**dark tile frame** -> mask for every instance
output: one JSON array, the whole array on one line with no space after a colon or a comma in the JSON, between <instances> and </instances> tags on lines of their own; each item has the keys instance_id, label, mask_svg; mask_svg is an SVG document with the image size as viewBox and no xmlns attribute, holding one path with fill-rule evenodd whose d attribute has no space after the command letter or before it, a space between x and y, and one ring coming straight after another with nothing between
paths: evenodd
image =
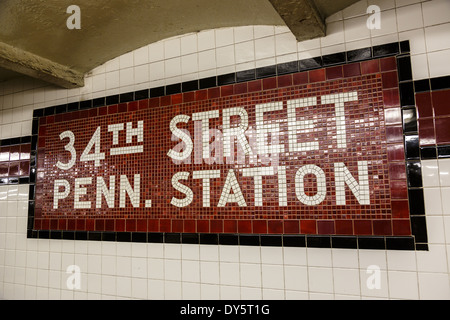
<instances>
[{"instance_id":1,"label":"dark tile frame","mask_svg":"<svg viewBox=\"0 0 450 320\"><path fill-rule=\"evenodd\" d=\"M413 117L416 123L403 121L403 134L405 146L405 158L407 168L408 192L409 196L412 236L342 236L338 235L242 234L186 233L120 232L42 230L33 230L34 218L35 180L31 176L36 170L36 161L38 122L40 117L124 102L159 97L175 93L181 93L231 84L332 66L391 56L397 57L398 76L402 114L415 115L415 93L433 90L450 89L450 76L413 81L409 49L409 41L403 41L388 44L275 65L176 84L66 104L34 110L32 136L0 140L0 146L27 143L32 143L30 178L12 183L30 184L27 237L32 238L132 242L161 243L188 243L193 244L304 247L390 250L428 250L428 242L421 176L420 160L450 157L450 146L425 147L420 148L418 144L412 142L417 135L417 117Z\"/></svg>"}]
</instances>

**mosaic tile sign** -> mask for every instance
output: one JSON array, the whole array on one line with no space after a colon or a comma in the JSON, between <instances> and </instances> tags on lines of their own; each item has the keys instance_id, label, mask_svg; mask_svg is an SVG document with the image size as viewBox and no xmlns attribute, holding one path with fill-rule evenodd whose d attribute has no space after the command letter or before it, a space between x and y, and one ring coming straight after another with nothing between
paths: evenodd
<instances>
[{"instance_id":1,"label":"mosaic tile sign","mask_svg":"<svg viewBox=\"0 0 450 320\"><path fill-rule=\"evenodd\" d=\"M164 96L41 117L39 123L34 230L50 230L267 234L384 235L411 235L401 115L395 58L385 58Z\"/></svg>"}]
</instances>

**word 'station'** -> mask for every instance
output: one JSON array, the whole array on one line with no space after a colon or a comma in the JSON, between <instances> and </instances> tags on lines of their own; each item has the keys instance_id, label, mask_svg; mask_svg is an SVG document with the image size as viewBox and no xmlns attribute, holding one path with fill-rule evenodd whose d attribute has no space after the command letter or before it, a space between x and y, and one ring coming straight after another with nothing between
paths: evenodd
<instances>
[{"instance_id":1,"label":"word 'station'","mask_svg":"<svg viewBox=\"0 0 450 320\"><path fill-rule=\"evenodd\" d=\"M331 81L308 86L293 86L285 88L183 101L166 99L138 101L68 114L40 118L37 156L35 223L37 229L114 231L248 233L317 233L316 221L323 222L321 230L335 231L334 221L342 221L347 234L378 234L372 221L378 221L384 233L395 218L407 220L406 216L393 217L389 166L381 76L360 76L353 82ZM353 227L359 220L364 229Z\"/></svg>"}]
</instances>

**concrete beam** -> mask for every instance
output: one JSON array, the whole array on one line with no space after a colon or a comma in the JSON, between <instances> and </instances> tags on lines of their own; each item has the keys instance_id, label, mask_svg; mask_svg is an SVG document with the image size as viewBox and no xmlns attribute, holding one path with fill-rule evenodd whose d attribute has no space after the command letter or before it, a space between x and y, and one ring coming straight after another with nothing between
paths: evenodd
<instances>
[{"instance_id":1,"label":"concrete beam","mask_svg":"<svg viewBox=\"0 0 450 320\"><path fill-rule=\"evenodd\" d=\"M0 42L0 67L51 83L64 88L75 88L84 86L84 74L65 66L10 45Z\"/></svg>"},{"instance_id":2,"label":"concrete beam","mask_svg":"<svg viewBox=\"0 0 450 320\"><path fill-rule=\"evenodd\" d=\"M269 0L272 5L289 28L299 42L319 37L324 37L326 34L326 26L324 18L317 8L312 0Z\"/></svg>"}]
</instances>

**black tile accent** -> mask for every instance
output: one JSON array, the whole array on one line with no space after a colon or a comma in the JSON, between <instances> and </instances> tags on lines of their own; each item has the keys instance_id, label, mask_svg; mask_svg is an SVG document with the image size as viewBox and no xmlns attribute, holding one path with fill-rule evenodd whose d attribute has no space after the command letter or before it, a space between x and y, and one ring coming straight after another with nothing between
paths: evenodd
<instances>
[{"instance_id":1,"label":"black tile accent","mask_svg":"<svg viewBox=\"0 0 450 320\"><path fill-rule=\"evenodd\" d=\"M361 236L357 238L358 242L358 249L385 249L385 238L383 237L370 236L370 237Z\"/></svg>"},{"instance_id":2,"label":"black tile accent","mask_svg":"<svg viewBox=\"0 0 450 320\"><path fill-rule=\"evenodd\" d=\"M276 65L277 70L277 74L280 75L294 73L298 72L299 68L298 67L298 61L293 61L291 62L283 63Z\"/></svg>"},{"instance_id":3,"label":"black tile accent","mask_svg":"<svg viewBox=\"0 0 450 320\"><path fill-rule=\"evenodd\" d=\"M414 244L414 238L412 237L386 237L386 249L391 250L414 250L415 245Z\"/></svg>"},{"instance_id":4,"label":"black tile accent","mask_svg":"<svg viewBox=\"0 0 450 320\"><path fill-rule=\"evenodd\" d=\"M38 134L39 126L39 120L36 118L32 120L32 135L36 135Z\"/></svg>"},{"instance_id":5,"label":"black tile accent","mask_svg":"<svg viewBox=\"0 0 450 320\"><path fill-rule=\"evenodd\" d=\"M4 185L8 184L9 179L7 178L0 178L0 185Z\"/></svg>"},{"instance_id":6,"label":"black tile accent","mask_svg":"<svg viewBox=\"0 0 450 320\"><path fill-rule=\"evenodd\" d=\"M394 42L394 43L385 44L376 46L373 47L373 56L374 58L378 58L386 56L396 55L400 52L399 48L399 44L398 42Z\"/></svg>"},{"instance_id":7,"label":"black tile accent","mask_svg":"<svg viewBox=\"0 0 450 320\"><path fill-rule=\"evenodd\" d=\"M57 114L66 113L67 111L67 104L61 104L63 105L59 105L55 107L55 114Z\"/></svg>"},{"instance_id":8,"label":"black tile accent","mask_svg":"<svg viewBox=\"0 0 450 320\"><path fill-rule=\"evenodd\" d=\"M449 89L450 87L450 76L442 76L444 77L431 78L430 81L431 85L431 89L434 90Z\"/></svg>"},{"instance_id":9,"label":"black tile accent","mask_svg":"<svg viewBox=\"0 0 450 320\"><path fill-rule=\"evenodd\" d=\"M307 247L322 248L331 248L331 236L321 235L307 235L306 238Z\"/></svg>"},{"instance_id":10,"label":"black tile accent","mask_svg":"<svg viewBox=\"0 0 450 320\"><path fill-rule=\"evenodd\" d=\"M238 245L239 243L239 235L237 234L219 234L219 244L222 245Z\"/></svg>"},{"instance_id":11,"label":"black tile accent","mask_svg":"<svg viewBox=\"0 0 450 320\"><path fill-rule=\"evenodd\" d=\"M99 97L101 98L96 98L92 100L93 102L92 101L92 105L95 109L97 107L101 107L106 105L106 98L104 97Z\"/></svg>"},{"instance_id":12,"label":"black tile accent","mask_svg":"<svg viewBox=\"0 0 450 320\"><path fill-rule=\"evenodd\" d=\"M236 73L228 73L230 74L219 75L217 78L217 85L219 86L231 84L236 83Z\"/></svg>"},{"instance_id":13,"label":"black tile accent","mask_svg":"<svg viewBox=\"0 0 450 320\"><path fill-rule=\"evenodd\" d=\"M89 231L88 233L88 237L87 239L91 241L100 241L102 238L102 233L100 232L93 231Z\"/></svg>"},{"instance_id":14,"label":"black tile accent","mask_svg":"<svg viewBox=\"0 0 450 320\"><path fill-rule=\"evenodd\" d=\"M75 111L79 110L80 103L78 102L72 102L74 103L69 103L67 106L68 113L69 112Z\"/></svg>"},{"instance_id":15,"label":"black tile accent","mask_svg":"<svg viewBox=\"0 0 450 320\"><path fill-rule=\"evenodd\" d=\"M177 83L175 84L167 85L166 88L166 95L176 94L181 93L181 83Z\"/></svg>"},{"instance_id":16,"label":"black tile accent","mask_svg":"<svg viewBox=\"0 0 450 320\"><path fill-rule=\"evenodd\" d=\"M236 72L236 81L237 83L251 81L256 79L256 70L254 69L250 69L252 70L248 70Z\"/></svg>"},{"instance_id":17,"label":"black tile accent","mask_svg":"<svg viewBox=\"0 0 450 320\"><path fill-rule=\"evenodd\" d=\"M148 233L147 240L150 243L163 243L164 241L164 234L159 232L154 232L156 233L151 232L153 233Z\"/></svg>"},{"instance_id":18,"label":"black tile accent","mask_svg":"<svg viewBox=\"0 0 450 320\"><path fill-rule=\"evenodd\" d=\"M38 233L37 237L41 239L48 239L50 238L50 234L49 230L39 230Z\"/></svg>"},{"instance_id":19,"label":"black tile accent","mask_svg":"<svg viewBox=\"0 0 450 320\"><path fill-rule=\"evenodd\" d=\"M425 80L420 80L414 81L414 85L415 93L424 92L430 91L431 86L430 85L430 80L428 79L423 79Z\"/></svg>"},{"instance_id":20,"label":"black tile accent","mask_svg":"<svg viewBox=\"0 0 450 320\"><path fill-rule=\"evenodd\" d=\"M149 97L149 89L143 89L145 90L140 90L135 92L135 100L139 100L148 99Z\"/></svg>"},{"instance_id":21,"label":"black tile accent","mask_svg":"<svg viewBox=\"0 0 450 320\"><path fill-rule=\"evenodd\" d=\"M336 248L353 249L357 249L358 244L356 236L332 236L331 239L332 244L332 248Z\"/></svg>"},{"instance_id":22,"label":"black tile accent","mask_svg":"<svg viewBox=\"0 0 450 320\"><path fill-rule=\"evenodd\" d=\"M102 232L102 241L116 241L116 232Z\"/></svg>"},{"instance_id":23,"label":"black tile accent","mask_svg":"<svg viewBox=\"0 0 450 320\"><path fill-rule=\"evenodd\" d=\"M416 133L417 131L417 118L416 109L414 108L406 108L402 110L403 130L404 133Z\"/></svg>"},{"instance_id":24,"label":"black tile accent","mask_svg":"<svg viewBox=\"0 0 450 320\"><path fill-rule=\"evenodd\" d=\"M201 234L200 235L200 244L217 245L218 243L218 234L213 234L203 233Z\"/></svg>"},{"instance_id":25,"label":"black tile accent","mask_svg":"<svg viewBox=\"0 0 450 320\"><path fill-rule=\"evenodd\" d=\"M401 106L414 106L415 104L414 83L411 81L407 82L403 82L399 84Z\"/></svg>"},{"instance_id":26,"label":"black tile accent","mask_svg":"<svg viewBox=\"0 0 450 320\"><path fill-rule=\"evenodd\" d=\"M450 146L448 145L444 146L438 146L438 158L450 158Z\"/></svg>"},{"instance_id":27,"label":"black tile accent","mask_svg":"<svg viewBox=\"0 0 450 320\"><path fill-rule=\"evenodd\" d=\"M199 235L196 233L182 233L181 235L182 239L182 243L185 244L199 244L200 242Z\"/></svg>"},{"instance_id":28,"label":"black tile accent","mask_svg":"<svg viewBox=\"0 0 450 320\"><path fill-rule=\"evenodd\" d=\"M322 67L322 57L314 57L316 58L311 58L307 59L299 60L299 71L303 71L308 70L320 68Z\"/></svg>"},{"instance_id":29,"label":"black tile accent","mask_svg":"<svg viewBox=\"0 0 450 320\"><path fill-rule=\"evenodd\" d=\"M194 81L183 82L182 85L182 92L186 92L198 90L199 88L199 81L197 80L192 80Z\"/></svg>"},{"instance_id":30,"label":"black tile accent","mask_svg":"<svg viewBox=\"0 0 450 320\"><path fill-rule=\"evenodd\" d=\"M62 231L60 230L50 230L50 234L49 238L51 239L55 239L58 240L62 239Z\"/></svg>"},{"instance_id":31,"label":"black tile accent","mask_svg":"<svg viewBox=\"0 0 450 320\"><path fill-rule=\"evenodd\" d=\"M346 53L344 52L340 52L342 53L337 53L326 55L322 57L323 65L324 67L329 66L340 64L344 64L346 61Z\"/></svg>"},{"instance_id":32,"label":"black tile accent","mask_svg":"<svg viewBox=\"0 0 450 320\"><path fill-rule=\"evenodd\" d=\"M260 235L261 246L282 246L282 236L280 235Z\"/></svg>"},{"instance_id":33,"label":"black tile accent","mask_svg":"<svg viewBox=\"0 0 450 320\"><path fill-rule=\"evenodd\" d=\"M75 231L68 231L66 230L62 232L62 239L65 240L75 240Z\"/></svg>"},{"instance_id":34,"label":"black tile accent","mask_svg":"<svg viewBox=\"0 0 450 320\"><path fill-rule=\"evenodd\" d=\"M369 46L368 48L365 48L348 51L346 54L347 54L347 62L353 62L365 60L373 58L372 57L372 50Z\"/></svg>"},{"instance_id":35,"label":"black tile accent","mask_svg":"<svg viewBox=\"0 0 450 320\"><path fill-rule=\"evenodd\" d=\"M407 174L408 186L411 187L422 187L422 180L421 165L420 161L408 161L407 164Z\"/></svg>"},{"instance_id":36,"label":"black tile accent","mask_svg":"<svg viewBox=\"0 0 450 320\"><path fill-rule=\"evenodd\" d=\"M402 54L405 53L409 53L410 51L410 45L409 40L405 40L407 41L401 41L400 44L400 51Z\"/></svg>"},{"instance_id":37,"label":"black tile accent","mask_svg":"<svg viewBox=\"0 0 450 320\"><path fill-rule=\"evenodd\" d=\"M402 57L398 57L397 60L398 78L399 76L399 82L412 80L412 75L411 60L409 56L404 56Z\"/></svg>"},{"instance_id":38,"label":"black tile accent","mask_svg":"<svg viewBox=\"0 0 450 320\"><path fill-rule=\"evenodd\" d=\"M48 116L56 114L55 113L55 107L53 106L49 107L48 107L44 109L44 116Z\"/></svg>"},{"instance_id":39,"label":"black tile accent","mask_svg":"<svg viewBox=\"0 0 450 320\"><path fill-rule=\"evenodd\" d=\"M205 89L215 87L217 86L217 77L213 76L215 77L211 77L202 79L199 80L199 89Z\"/></svg>"},{"instance_id":40,"label":"black tile accent","mask_svg":"<svg viewBox=\"0 0 450 320\"><path fill-rule=\"evenodd\" d=\"M34 118L38 117L42 117L44 114L44 109L35 109L33 112L33 116Z\"/></svg>"},{"instance_id":41,"label":"black tile accent","mask_svg":"<svg viewBox=\"0 0 450 320\"><path fill-rule=\"evenodd\" d=\"M409 203L410 211L410 215L412 216L421 215L425 215L424 197L423 190L422 188L419 188L415 189L409 189L408 192Z\"/></svg>"},{"instance_id":42,"label":"black tile accent","mask_svg":"<svg viewBox=\"0 0 450 320\"><path fill-rule=\"evenodd\" d=\"M75 240L87 240L88 234L86 231L75 231Z\"/></svg>"},{"instance_id":43,"label":"black tile accent","mask_svg":"<svg viewBox=\"0 0 450 320\"><path fill-rule=\"evenodd\" d=\"M429 250L428 245L429 244L423 243L416 243L416 250L419 251L427 251Z\"/></svg>"},{"instance_id":44,"label":"black tile accent","mask_svg":"<svg viewBox=\"0 0 450 320\"><path fill-rule=\"evenodd\" d=\"M406 135L405 138L405 155L407 160L416 160L420 159L419 137L418 135Z\"/></svg>"},{"instance_id":45,"label":"black tile accent","mask_svg":"<svg viewBox=\"0 0 450 320\"><path fill-rule=\"evenodd\" d=\"M150 91L150 98L159 97L164 96L165 94L165 87L163 86L161 87L151 88Z\"/></svg>"},{"instance_id":46,"label":"black tile accent","mask_svg":"<svg viewBox=\"0 0 450 320\"><path fill-rule=\"evenodd\" d=\"M167 243L173 243L177 244L181 243L181 234L179 233L165 233L164 236L164 242Z\"/></svg>"},{"instance_id":47,"label":"black tile accent","mask_svg":"<svg viewBox=\"0 0 450 320\"><path fill-rule=\"evenodd\" d=\"M14 184L12 185L16 184L19 184L19 178L15 177L10 177L8 180L8 184Z\"/></svg>"},{"instance_id":48,"label":"black tile accent","mask_svg":"<svg viewBox=\"0 0 450 320\"><path fill-rule=\"evenodd\" d=\"M134 242L138 242L143 243L147 242L147 233L143 232L132 232L131 237L131 241Z\"/></svg>"},{"instance_id":49,"label":"black tile accent","mask_svg":"<svg viewBox=\"0 0 450 320\"><path fill-rule=\"evenodd\" d=\"M256 69L256 78L258 79L276 76L276 65L272 65L272 66L261 67Z\"/></svg>"},{"instance_id":50,"label":"black tile accent","mask_svg":"<svg viewBox=\"0 0 450 320\"><path fill-rule=\"evenodd\" d=\"M416 242L422 242L427 243L428 241L426 224L426 220L425 216L412 216L411 219L411 225L412 233L415 237Z\"/></svg>"},{"instance_id":51,"label":"black tile accent","mask_svg":"<svg viewBox=\"0 0 450 320\"><path fill-rule=\"evenodd\" d=\"M260 244L260 237L259 235L247 234L240 234L239 237L239 243L240 245L249 246L259 246Z\"/></svg>"},{"instance_id":52,"label":"black tile accent","mask_svg":"<svg viewBox=\"0 0 450 320\"><path fill-rule=\"evenodd\" d=\"M91 100L86 100L84 101L80 101L80 105L79 109L82 110L88 109L92 108L93 104L93 101Z\"/></svg>"},{"instance_id":53,"label":"black tile accent","mask_svg":"<svg viewBox=\"0 0 450 320\"><path fill-rule=\"evenodd\" d=\"M116 234L116 238L118 242L131 242L131 232L117 232Z\"/></svg>"},{"instance_id":54,"label":"black tile accent","mask_svg":"<svg viewBox=\"0 0 450 320\"><path fill-rule=\"evenodd\" d=\"M421 158L422 160L433 159L437 159L438 155L437 154L437 150L435 146L427 146L425 147L421 147L420 150Z\"/></svg>"},{"instance_id":55,"label":"black tile accent","mask_svg":"<svg viewBox=\"0 0 450 320\"><path fill-rule=\"evenodd\" d=\"M119 95L110 95L112 96L107 96L106 99L106 105L111 105L118 104L120 100L119 99Z\"/></svg>"},{"instance_id":56,"label":"black tile accent","mask_svg":"<svg viewBox=\"0 0 450 320\"><path fill-rule=\"evenodd\" d=\"M120 94L119 99L120 103L131 102L129 101L134 101L134 92L127 92L129 93L124 93Z\"/></svg>"},{"instance_id":57,"label":"black tile accent","mask_svg":"<svg viewBox=\"0 0 450 320\"><path fill-rule=\"evenodd\" d=\"M284 235L283 238L283 246L288 247L306 247L306 236L304 235Z\"/></svg>"}]
</instances>

